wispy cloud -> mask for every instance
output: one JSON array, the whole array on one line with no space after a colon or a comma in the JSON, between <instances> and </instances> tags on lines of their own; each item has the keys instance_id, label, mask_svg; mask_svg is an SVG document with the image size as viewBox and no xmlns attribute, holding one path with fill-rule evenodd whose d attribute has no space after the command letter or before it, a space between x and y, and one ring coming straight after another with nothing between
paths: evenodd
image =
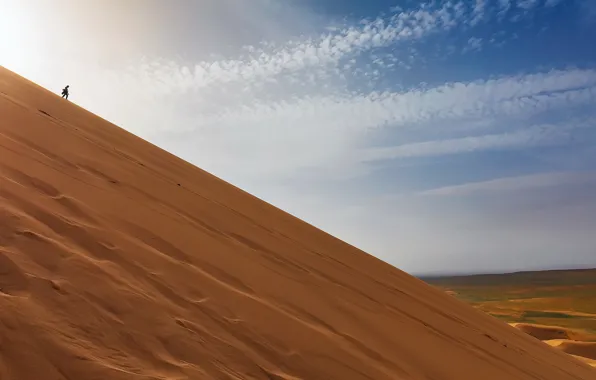
<instances>
[{"instance_id":1,"label":"wispy cloud","mask_svg":"<svg viewBox=\"0 0 596 380\"><path fill-rule=\"evenodd\" d=\"M314 84L331 77L343 79L359 74L366 65L356 58L366 54L369 63L381 69L389 69L393 67L412 67L411 57L418 52L411 44L434 35L444 34L459 28L474 27L491 19L495 13L500 14L510 9L512 3L526 12L538 6L538 0L522 0L515 3L510 0L500 0L496 3L486 0L477 0L473 2L455 1L423 4L417 9L394 8L390 15L339 27L329 28L329 32L315 36L305 36L281 45L265 43L244 47L242 54L232 59L221 59L184 64L168 60L147 60L143 64L131 66L130 71L141 75L148 83L148 89L164 93L198 91L207 87L215 87L237 83L246 86L258 87L277 83L305 83ZM483 46L482 39L472 35L468 41L470 49L479 49ZM365 71L369 79L376 76L370 68ZM390 51L377 52L390 47ZM524 14L516 14L520 19Z\"/></svg>"},{"instance_id":2,"label":"wispy cloud","mask_svg":"<svg viewBox=\"0 0 596 380\"><path fill-rule=\"evenodd\" d=\"M499 18L501 18L508 12L511 7L511 0L498 0L499 8L497 15L498 13Z\"/></svg>"},{"instance_id":3,"label":"wispy cloud","mask_svg":"<svg viewBox=\"0 0 596 380\"><path fill-rule=\"evenodd\" d=\"M492 180L439 188L426 191L419 193L423 195L450 196L464 196L473 194L499 192L504 192L521 191L533 189L550 187L589 184L596 185L596 171L584 171L580 172L552 172L521 176L502 178Z\"/></svg>"},{"instance_id":4,"label":"wispy cloud","mask_svg":"<svg viewBox=\"0 0 596 380\"><path fill-rule=\"evenodd\" d=\"M470 37L468 40L468 45L464 47L463 52L472 51L477 51L482 50L483 43L483 39L475 37Z\"/></svg>"},{"instance_id":5,"label":"wispy cloud","mask_svg":"<svg viewBox=\"0 0 596 380\"><path fill-rule=\"evenodd\" d=\"M476 0L472 12L472 16L469 21L470 25L474 26L482 21L485 16L485 12L487 4L487 0Z\"/></svg>"},{"instance_id":6,"label":"wispy cloud","mask_svg":"<svg viewBox=\"0 0 596 380\"><path fill-rule=\"evenodd\" d=\"M592 127L596 125L596 119L589 122L575 123L560 126L546 125L534 126L507 133L465 137L461 138L420 142L385 148L374 148L366 150L363 156L363 160L368 161L388 160L392 159L433 156L496 150L506 150L544 146L565 145L570 141L572 130L588 126Z\"/></svg>"},{"instance_id":7,"label":"wispy cloud","mask_svg":"<svg viewBox=\"0 0 596 380\"><path fill-rule=\"evenodd\" d=\"M207 157L221 165L236 166L235 162L226 160L222 152L234 152L262 175L270 178L290 176L305 168L317 167L335 171L344 166L373 161L482 151L519 149L524 147L562 145L568 143L577 129L594 127L594 120L567 120L561 124L534 125L520 122L540 113L591 105L596 99L596 72L589 70L566 70L463 83L453 83L433 88L404 91L362 94L342 93L318 96L304 96L297 99L282 101L257 101L237 109L227 109L203 115L187 122L185 128L167 126L169 135L180 133L180 137L197 136L195 146L199 157ZM371 135L381 128L394 130L398 137L402 131L410 131L410 137L420 135L412 142L391 147L361 149ZM490 133L478 135L478 126L483 124ZM457 138L449 137L451 125L456 127L450 136L465 134ZM247 173L259 176L253 169L246 169ZM203 141L199 136L209 136Z\"/></svg>"},{"instance_id":8,"label":"wispy cloud","mask_svg":"<svg viewBox=\"0 0 596 380\"><path fill-rule=\"evenodd\" d=\"M140 72L145 78L169 84L169 89L178 90L198 89L203 87L240 81L244 83L249 83L282 75L287 75L307 69L320 72L337 66L341 62L351 68L350 62L343 62L365 51L384 47L405 41L419 39L434 32L450 30L465 20L464 10L466 6L463 2L448 2L440 7L425 6L420 9L396 13L387 18L377 18L371 21L363 21L356 26L353 25L335 29L327 34L289 42L281 46L270 45L245 47L246 55L235 59L200 62L192 65L185 66L169 61L151 61L133 69ZM484 0L479 0L473 9L475 19L482 16L484 11Z\"/></svg>"},{"instance_id":9,"label":"wispy cloud","mask_svg":"<svg viewBox=\"0 0 596 380\"><path fill-rule=\"evenodd\" d=\"M374 92L366 94L342 93L326 96L308 96L291 101L269 102L256 102L239 110L229 110L195 122L197 128L213 125L231 126L236 125L242 121L256 127L260 123L269 124L284 120L288 129L305 125L320 124L349 131L355 129L364 130L389 124L395 126L443 119L454 119L500 115L516 115L520 113L532 113L555 107L588 104L596 98L596 70L562 70L465 83L459 82L451 83L428 89L413 89L402 92Z\"/></svg>"}]
</instances>

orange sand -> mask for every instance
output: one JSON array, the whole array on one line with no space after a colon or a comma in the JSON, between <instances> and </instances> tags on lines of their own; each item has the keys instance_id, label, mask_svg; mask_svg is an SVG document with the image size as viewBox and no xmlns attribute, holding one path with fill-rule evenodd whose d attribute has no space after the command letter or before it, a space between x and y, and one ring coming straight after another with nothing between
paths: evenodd
<instances>
[{"instance_id":1,"label":"orange sand","mask_svg":"<svg viewBox=\"0 0 596 380\"><path fill-rule=\"evenodd\" d=\"M596 361L596 342L587 342L577 341L565 339L555 339L543 341L547 344L571 355L585 359L591 361Z\"/></svg>"},{"instance_id":2,"label":"orange sand","mask_svg":"<svg viewBox=\"0 0 596 380\"><path fill-rule=\"evenodd\" d=\"M592 360L596 360L596 342L583 342L568 340L563 340L555 344L551 344L549 340L548 343L564 352L575 356L579 356L588 359Z\"/></svg>"},{"instance_id":3,"label":"orange sand","mask_svg":"<svg viewBox=\"0 0 596 380\"><path fill-rule=\"evenodd\" d=\"M589 365L593 367L596 367L596 360L586 358L579 356L571 355L573 356L577 359L584 362Z\"/></svg>"},{"instance_id":4,"label":"orange sand","mask_svg":"<svg viewBox=\"0 0 596 380\"><path fill-rule=\"evenodd\" d=\"M554 326L547 326L534 324L520 323L512 323L511 325L531 336L537 339L545 341L547 340L574 339L578 337L580 333L578 333L566 328Z\"/></svg>"},{"instance_id":5,"label":"orange sand","mask_svg":"<svg viewBox=\"0 0 596 380\"><path fill-rule=\"evenodd\" d=\"M572 355L579 356L589 359L596 360L596 342L585 342L569 341L565 341L556 347L567 353Z\"/></svg>"},{"instance_id":6,"label":"orange sand","mask_svg":"<svg viewBox=\"0 0 596 380\"><path fill-rule=\"evenodd\" d=\"M580 330L571 329L558 326L551 326L523 323L511 323L512 326L539 340L553 342L562 342L567 340L572 341L583 341L588 342L593 339L593 335Z\"/></svg>"},{"instance_id":7,"label":"orange sand","mask_svg":"<svg viewBox=\"0 0 596 380\"><path fill-rule=\"evenodd\" d=\"M596 371L588 365L462 303L440 291L218 179L0 67L0 380L246 379L311 380L482 379L596 379Z\"/></svg>"}]
</instances>

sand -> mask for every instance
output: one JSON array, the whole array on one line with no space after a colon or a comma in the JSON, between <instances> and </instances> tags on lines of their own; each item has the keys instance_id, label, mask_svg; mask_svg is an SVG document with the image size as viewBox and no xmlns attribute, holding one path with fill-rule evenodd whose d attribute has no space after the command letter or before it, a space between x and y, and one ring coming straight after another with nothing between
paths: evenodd
<instances>
[{"instance_id":1,"label":"sand","mask_svg":"<svg viewBox=\"0 0 596 380\"><path fill-rule=\"evenodd\" d=\"M581 360L594 367L596 367L596 342L585 342L577 341L566 339L553 339L551 340L545 340L544 343L545 343L575 357L580 360Z\"/></svg>"},{"instance_id":2,"label":"sand","mask_svg":"<svg viewBox=\"0 0 596 380\"><path fill-rule=\"evenodd\" d=\"M534 324L524 323L512 323L511 325L516 328L537 339L545 341L548 340L575 339L581 339L581 333L566 328L555 326L550 326Z\"/></svg>"},{"instance_id":3,"label":"sand","mask_svg":"<svg viewBox=\"0 0 596 380\"><path fill-rule=\"evenodd\" d=\"M512 326L537 339L547 342L552 345L557 345L563 342L584 342L589 343L594 340L594 335L583 330L579 330L557 326L549 326L536 324L522 323L511 323Z\"/></svg>"},{"instance_id":4,"label":"sand","mask_svg":"<svg viewBox=\"0 0 596 380\"><path fill-rule=\"evenodd\" d=\"M564 341L556 347L565 352L576 356L580 356L592 360L596 360L596 342L586 342L568 341Z\"/></svg>"},{"instance_id":5,"label":"sand","mask_svg":"<svg viewBox=\"0 0 596 380\"><path fill-rule=\"evenodd\" d=\"M0 380L177 379L375 379L495 379L596 379L596 372L589 365L547 345L393 267L349 245L195 167L6 70L0 69L0 352Z\"/></svg>"},{"instance_id":6,"label":"sand","mask_svg":"<svg viewBox=\"0 0 596 380\"><path fill-rule=\"evenodd\" d=\"M571 355L573 356L577 359L593 367L596 367L596 360L586 358L579 356Z\"/></svg>"},{"instance_id":7,"label":"sand","mask_svg":"<svg viewBox=\"0 0 596 380\"><path fill-rule=\"evenodd\" d=\"M548 344L561 350L562 351L572 355L582 357L591 360L596 360L596 342L586 342L576 341L565 339L559 339L555 340L548 340L544 342Z\"/></svg>"}]
</instances>

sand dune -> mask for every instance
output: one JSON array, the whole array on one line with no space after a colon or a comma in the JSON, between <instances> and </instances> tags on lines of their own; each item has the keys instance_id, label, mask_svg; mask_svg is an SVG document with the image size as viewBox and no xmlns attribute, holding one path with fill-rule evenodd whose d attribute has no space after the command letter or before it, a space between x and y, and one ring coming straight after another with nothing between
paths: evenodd
<instances>
[{"instance_id":1,"label":"sand dune","mask_svg":"<svg viewBox=\"0 0 596 380\"><path fill-rule=\"evenodd\" d=\"M565 341L556 347L566 353L579 356L589 359L596 360L596 342L585 342L569 341Z\"/></svg>"},{"instance_id":2,"label":"sand dune","mask_svg":"<svg viewBox=\"0 0 596 380\"><path fill-rule=\"evenodd\" d=\"M580 333L572 330L561 327L555 326L549 326L533 324L523 323L512 323L511 325L516 328L537 339L545 341L548 340L575 339L581 339Z\"/></svg>"},{"instance_id":3,"label":"sand dune","mask_svg":"<svg viewBox=\"0 0 596 380\"><path fill-rule=\"evenodd\" d=\"M555 340L548 340L544 342L549 345L569 354L577 356L591 360L596 360L596 342L584 342L565 339L557 339Z\"/></svg>"},{"instance_id":4,"label":"sand dune","mask_svg":"<svg viewBox=\"0 0 596 380\"><path fill-rule=\"evenodd\" d=\"M434 288L220 180L4 69L0 69L0 340L0 380L175 379L375 379L495 379L596 379L596 373L592 367L464 304Z\"/></svg>"},{"instance_id":5,"label":"sand dune","mask_svg":"<svg viewBox=\"0 0 596 380\"><path fill-rule=\"evenodd\" d=\"M580 342L583 341L590 341L594 337L586 332L557 326L548 326L535 324L521 323L512 323L511 325L531 336L532 336L540 340L553 342L576 341Z\"/></svg>"}]
</instances>

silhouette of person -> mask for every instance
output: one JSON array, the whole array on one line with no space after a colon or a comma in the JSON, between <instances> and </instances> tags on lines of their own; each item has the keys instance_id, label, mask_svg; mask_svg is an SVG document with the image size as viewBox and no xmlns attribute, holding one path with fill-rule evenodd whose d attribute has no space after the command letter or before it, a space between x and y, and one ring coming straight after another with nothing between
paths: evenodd
<instances>
[{"instance_id":1,"label":"silhouette of person","mask_svg":"<svg viewBox=\"0 0 596 380\"><path fill-rule=\"evenodd\" d=\"M62 98L64 98L68 99L69 93L69 85L67 85L62 91Z\"/></svg>"}]
</instances>

